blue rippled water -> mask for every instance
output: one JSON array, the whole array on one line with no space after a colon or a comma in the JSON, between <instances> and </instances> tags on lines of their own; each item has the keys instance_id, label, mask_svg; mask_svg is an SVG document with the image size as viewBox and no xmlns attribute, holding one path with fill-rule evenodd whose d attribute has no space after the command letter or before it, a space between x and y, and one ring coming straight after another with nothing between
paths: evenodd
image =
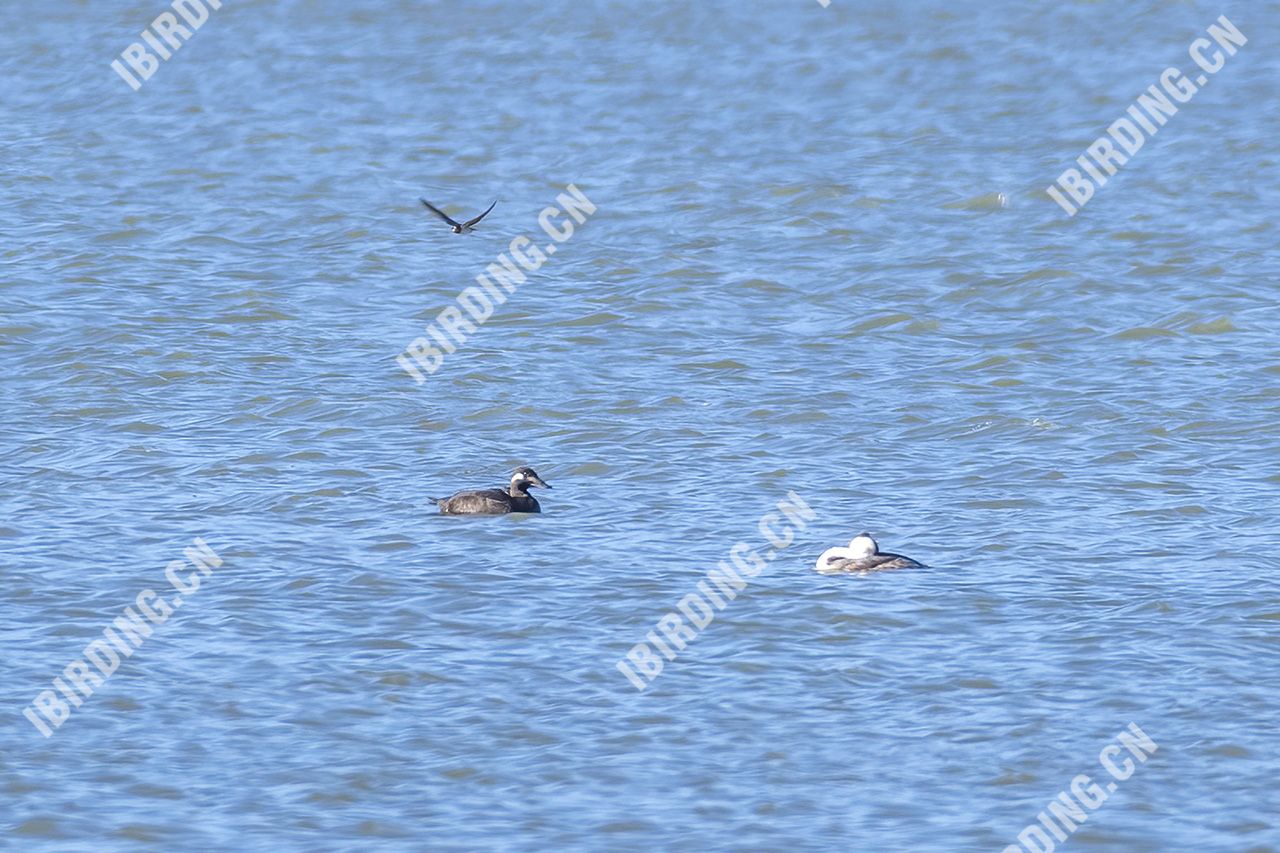
<instances>
[{"instance_id":1,"label":"blue rippled water","mask_svg":"<svg viewBox=\"0 0 1280 853\"><path fill-rule=\"evenodd\" d=\"M1037 815L1079 776L1112 779L1098 755L1133 723L1157 746L1058 847L1113 851L1278 850L1280 375L1275 101L1280 4L1127 3L610 2L226 1L135 93L109 65L167 5L128 0L11 8L0 42L4 81L0 623L7 663L0 693L0 845L25 850L1035 850ZM1044 191L1170 65L1193 73L1187 47L1224 13L1249 40L1073 218ZM520 235L544 241L538 217L572 183L597 209L421 386L395 360ZM739 541L764 551L759 521L792 491L814 511L802 530L641 693L615 667ZM59 675L146 589L173 598L166 570L198 536L217 552L198 589L54 729ZM427 498L502 482L523 463L551 482L540 516L441 518ZM864 529L931 568L849 578L817 575L816 555ZM418 204L421 195L462 217L499 203L474 235L453 236Z\"/></svg>"}]
</instances>

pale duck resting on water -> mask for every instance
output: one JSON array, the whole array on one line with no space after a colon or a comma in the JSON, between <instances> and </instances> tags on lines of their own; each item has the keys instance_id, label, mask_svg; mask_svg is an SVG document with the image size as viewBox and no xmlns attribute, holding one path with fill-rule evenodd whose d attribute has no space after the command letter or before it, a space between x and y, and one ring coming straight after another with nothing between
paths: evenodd
<instances>
[{"instance_id":1,"label":"pale duck resting on water","mask_svg":"<svg viewBox=\"0 0 1280 853\"><path fill-rule=\"evenodd\" d=\"M537 500L528 494L528 489L532 486L550 489L550 485L543 481L532 468L522 466L516 469L511 478L509 486L505 491L499 488L483 490L462 491L446 498L429 498L431 502L439 506L441 514L471 514L490 515L512 513L540 513L540 506Z\"/></svg>"},{"instance_id":2,"label":"pale duck resting on water","mask_svg":"<svg viewBox=\"0 0 1280 853\"><path fill-rule=\"evenodd\" d=\"M849 542L848 547L835 547L827 549L818 559L815 568L820 573L831 574L891 569L924 567L921 563L901 555L880 552L876 541L867 533L861 533Z\"/></svg>"}]
</instances>

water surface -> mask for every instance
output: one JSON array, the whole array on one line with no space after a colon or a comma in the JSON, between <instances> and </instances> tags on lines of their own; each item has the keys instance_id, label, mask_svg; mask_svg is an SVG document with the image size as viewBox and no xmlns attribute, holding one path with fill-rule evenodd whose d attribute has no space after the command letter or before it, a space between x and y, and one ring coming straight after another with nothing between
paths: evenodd
<instances>
[{"instance_id":1,"label":"water surface","mask_svg":"<svg viewBox=\"0 0 1280 853\"><path fill-rule=\"evenodd\" d=\"M6 654L0 734L0 833L16 850L1003 849L1079 773L1102 778L1097 753L1134 722L1160 746L1067 843L1100 851L1277 850L1278 403L1276 3L994 4L736 2L228 2L135 94L108 66L164 5L131 0L114 4L53 3L3 29L4 139L0 617ZM1250 41L1074 219L1043 191L1169 64L1191 69L1185 48L1225 11ZM198 535L226 562L47 740L21 712ZM538 213L573 182L599 209L422 387L394 359L518 235L539 236ZM739 541L762 545L756 521L793 490L818 517L642 694L613 667ZM500 482L527 463L552 484L541 516L452 520L433 515L426 498ZM822 577L810 570L818 553L864 529L933 568L864 578ZM420 208L420 194L462 216L500 202L477 234L456 238Z\"/></svg>"}]
</instances>

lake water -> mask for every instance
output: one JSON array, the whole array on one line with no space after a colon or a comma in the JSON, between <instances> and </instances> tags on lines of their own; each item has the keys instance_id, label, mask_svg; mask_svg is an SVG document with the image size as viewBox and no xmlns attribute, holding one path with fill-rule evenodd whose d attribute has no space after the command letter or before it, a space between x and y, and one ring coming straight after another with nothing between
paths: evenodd
<instances>
[{"instance_id":1,"label":"lake water","mask_svg":"<svg viewBox=\"0 0 1280 853\"><path fill-rule=\"evenodd\" d=\"M1156 746L1060 846L1103 851L1280 850L1280 586L1277 582L1280 409L1277 80L1280 4L1129 3L612 2L226 1L136 92L109 66L166 5L133 1L13 8L0 35L4 114L0 617L6 659L0 732L0 845L26 850L1005 850L1078 775L1111 780L1100 754L1134 723ZM1170 65L1195 74L1187 49L1224 12L1249 40L1073 218L1044 192ZM421 385L395 359L518 236L549 244L538 217L572 183L597 210ZM802 529L641 693L616 666L739 541L763 551L759 522L792 492L813 510ZM97 688L53 727L31 705L145 589L174 598L165 570L199 536L224 563L171 570L202 585ZM522 463L550 482L540 517L440 518L426 500L463 488L499 485ZM817 575L816 555L863 530L931 568L849 578ZM473 235L453 236L418 203L420 195L462 217L499 204Z\"/></svg>"}]
</instances>

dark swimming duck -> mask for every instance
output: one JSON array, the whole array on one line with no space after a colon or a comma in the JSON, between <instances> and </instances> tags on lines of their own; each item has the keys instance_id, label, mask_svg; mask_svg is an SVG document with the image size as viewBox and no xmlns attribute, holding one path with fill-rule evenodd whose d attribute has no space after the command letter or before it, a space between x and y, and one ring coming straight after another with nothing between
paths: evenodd
<instances>
[{"instance_id":1,"label":"dark swimming duck","mask_svg":"<svg viewBox=\"0 0 1280 853\"><path fill-rule=\"evenodd\" d=\"M876 542L868 533L862 533L849 542L849 547L833 547L824 552L819 558L815 567L819 573L831 574L878 570L923 567L923 564L901 555L880 552Z\"/></svg>"},{"instance_id":2,"label":"dark swimming duck","mask_svg":"<svg viewBox=\"0 0 1280 853\"><path fill-rule=\"evenodd\" d=\"M487 515L513 513L540 513L540 506L537 500L528 494L528 488L534 486L548 489L552 488L540 478L534 470L528 467L520 467L515 470L507 490L496 489L461 491L447 498L429 499L440 507L440 514L478 514Z\"/></svg>"}]
</instances>

